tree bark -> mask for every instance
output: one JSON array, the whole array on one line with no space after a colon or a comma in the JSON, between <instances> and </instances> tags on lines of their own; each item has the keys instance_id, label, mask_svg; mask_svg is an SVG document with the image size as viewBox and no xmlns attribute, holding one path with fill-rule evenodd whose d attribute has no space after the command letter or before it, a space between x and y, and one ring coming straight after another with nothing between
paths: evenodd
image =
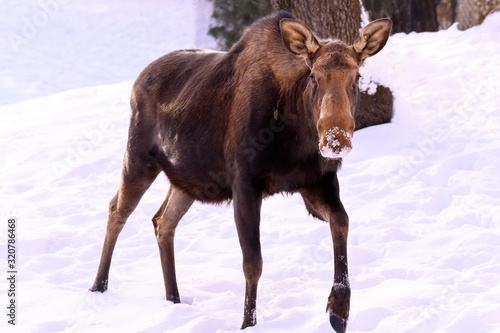
<instances>
[{"instance_id":1,"label":"tree bark","mask_svg":"<svg viewBox=\"0 0 500 333\"><path fill-rule=\"evenodd\" d=\"M319 38L337 38L351 45L359 35L359 31L361 20L361 7L359 1L355 0L301 0L297 1L289 0L270 0L275 10L282 9L291 12L303 21Z\"/></svg>"},{"instance_id":2,"label":"tree bark","mask_svg":"<svg viewBox=\"0 0 500 333\"><path fill-rule=\"evenodd\" d=\"M362 0L365 8L369 14L370 20L387 17L393 21L393 33L403 32L408 33L412 31L420 32L427 31L438 31L438 24L436 8L438 4L441 0Z\"/></svg>"},{"instance_id":3,"label":"tree bark","mask_svg":"<svg viewBox=\"0 0 500 333\"><path fill-rule=\"evenodd\" d=\"M440 0L440 3L437 5L436 10L437 19L439 26L439 30L447 29L455 22L456 12L457 0Z\"/></svg>"},{"instance_id":4,"label":"tree bark","mask_svg":"<svg viewBox=\"0 0 500 333\"><path fill-rule=\"evenodd\" d=\"M410 32L410 0L362 0L364 8L368 13L370 21L381 18L390 18L393 22L392 32L395 33L403 32L407 33Z\"/></svg>"},{"instance_id":5,"label":"tree bark","mask_svg":"<svg viewBox=\"0 0 500 333\"><path fill-rule=\"evenodd\" d=\"M421 32L428 31L438 31L438 24L436 12L436 8L439 1L435 0L414 0L410 2L411 6L410 8L411 12L411 26L410 24L411 31Z\"/></svg>"},{"instance_id":6,"label":"tree bark","mask_svg":"<svg viewBox=\"0 0 500 333\"><path fill-rule=\"evenodd\" d=\"M359 0L270 0L275 10L285 10L290 12L309 26L316 35L321 38L336 38L341 40L351 45L359 35L359 30L361 26L361 6ZM366 92L361 91L357 110L355 115L356 129L360 129L366 127L389 122L392 118L393 100L392 93L389 88L378 86L375 93L371 95Z\"/></svg>"},{"instance_id":7,"label":"tree bark","mask_svg":"<svg viewBox=\"0 0 500 333\"><path fill-rule=\"evenodd\" d=\"M459 24L458 26L460 30L465 30L473 26L481 24L489 13L496 10L499 10L500 2L499 0L458 0L458 6L456 16Z\"/></svg>"}]
</instances>

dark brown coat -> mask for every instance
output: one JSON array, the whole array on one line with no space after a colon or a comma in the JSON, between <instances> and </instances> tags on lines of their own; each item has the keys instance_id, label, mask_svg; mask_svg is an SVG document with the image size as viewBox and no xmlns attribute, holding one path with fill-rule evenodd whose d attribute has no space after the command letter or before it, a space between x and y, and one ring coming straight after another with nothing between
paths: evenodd
<instances>
[{"instance_id":1,"label":"dark brown coat","mask_svg":"<svg viewBox=\"0 0 500 333\"><path fill-rule=\"evenodd\" d=\"M262 269L259 233L260 208L263 197L281 192L300 192L310 213L330 223L335 251L335 282L328 303L332 326L339 332L343 331L348 316L350 291L347 276L346 244L348 219L339 197L337 173L342 158L350 151L358 89L358 69L365 58L378 52L386 42L390 31L390 20L379 20L366 27L357 42L350 46L338 41L318 41L305 25L286 12L278 12L253 24L228 53L199 50L183 50L170 53L147 66L135 82L131 98L132 111L129 134L120 189L111 202L105 244L93 291L106 291L111 257L120 230L146 190L161 171L166 172L171 184L167 197L153 219L164 273L167 299L176 302L180 301L175 274L173 242L176 225L195 200L210 202L233 200L237 230L243 254L243 267L246 279L246 292L243 328L256 324L255 312L257 285Z\"/></svg>"}]
</instances>

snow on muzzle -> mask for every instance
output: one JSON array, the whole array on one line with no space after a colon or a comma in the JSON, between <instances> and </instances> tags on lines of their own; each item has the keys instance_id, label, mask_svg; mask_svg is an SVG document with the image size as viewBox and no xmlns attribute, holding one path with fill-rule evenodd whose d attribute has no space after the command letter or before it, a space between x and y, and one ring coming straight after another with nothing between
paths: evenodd
<instances>
[{"instance_id":1,"label":"snow on muzzle","mask_svg":"<svg viewBox=\"0 0 500 333\"><path fill-rule=\"evenodd\" d=\"M319 149L322 156L326 158L336 159L345 157L349 154L352 149L352 135L348 132L338 127L333 127L320 136Z\"/></svg>"}]
</instances>

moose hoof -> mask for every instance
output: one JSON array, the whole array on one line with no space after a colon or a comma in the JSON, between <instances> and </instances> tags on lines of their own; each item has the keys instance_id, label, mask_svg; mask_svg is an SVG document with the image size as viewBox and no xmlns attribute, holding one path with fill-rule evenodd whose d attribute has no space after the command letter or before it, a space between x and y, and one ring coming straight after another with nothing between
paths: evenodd
<instances>
[{"instance_id":1,"label":"moose hoof","mask_svg":"<svg viewBox=\"0 0 500 333\"><path fill-rule=\"evenodd\" d=\"M329 312L330 323L335 332L340 333L345 333L346 331L347 321Z\"/></svg>"},{"instance_id":2,"label":"moose hoof","mask_svg":"<svg viewBox=\"0 0 500 333\"><path fill-rule=\"evenodd\" d=\"M109 281L105 280L103 281L97 282L99 281L94 282L94 284L89 290L89 291L96 292L100 292L102 293L107 290L108 286L108 282Z\"/></svg>"},{"instance_id":3,"label":"moose hoof","mask_svg":"<svg viewBox=\"0 0 500 333\"><path fill-rule=\"evenodd\" d=\"M174 304L178 304L181 303L180 296L178 295L169 295L166 297L167 301L170 301L174 303Z\"/></svg>"},{"instance_id":4,"label":"moose hoof","mask_svg":"<svg viewBox=\"0 0 500 333\"><path fill-rule=\"evenodd\" d=\"M241 327L241 330L244 330L245 328L255 326L255 323L243 323Z\"/></svg>"},{"instance_id":5,"label":"moose hoof","mask_svg":"<svg viewBox=\"0 0 500 333\"><path fill-rule=\"evenodd\" d=\"M252 319L249 320L245 319L241 327L241 330L246 329L244 328L255 326L256 324L256 320L252 318Z\"/></svg>"}]
</instances>

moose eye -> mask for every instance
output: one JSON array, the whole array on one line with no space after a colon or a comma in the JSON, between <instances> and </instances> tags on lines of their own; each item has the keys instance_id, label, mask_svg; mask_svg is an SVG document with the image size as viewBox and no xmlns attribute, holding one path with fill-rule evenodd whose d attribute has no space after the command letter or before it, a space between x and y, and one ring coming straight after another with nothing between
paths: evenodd
<instances>
[{"instance_id":1,"label":"moose eye","mask_svg":"<svg viewBox=\"0 0 500 333\"><path fill-rule=\"evenodd\" d=\"M317 85L317 83L316 78L312 75L310 75L309 78L311 82L315 85Z\"/></svg>"},{"instance_id":2,"label":"moose eye","mask_svg":"<svg viewBox=\"0 0 500 333\"><path fill-rule=\"evenodd\" d=\"M358 84L361 76L358 74L355 79L355 83Z\"/></svg>"}]
</instances>

